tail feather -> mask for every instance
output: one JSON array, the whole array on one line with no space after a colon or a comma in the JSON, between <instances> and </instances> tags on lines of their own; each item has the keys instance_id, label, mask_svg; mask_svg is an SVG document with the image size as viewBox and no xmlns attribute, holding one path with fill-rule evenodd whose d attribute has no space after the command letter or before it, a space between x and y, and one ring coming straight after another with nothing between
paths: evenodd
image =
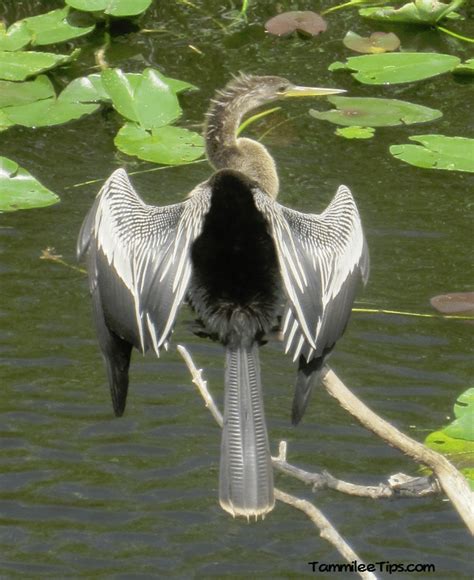
<instances>
[{"instance_id":1,"label":"tail feather","mask_svg":"<svg viewBox=\"0 0 474 580\"><path fill-rule=\"evenodd\" d=\"M260 367L257 343L249 347L228 347L226 355L225 398L224 423L221 448L220 481L220 490L219 497L221 506L231 514L249 517L263 515L272 510L274 505L272 464L265 421L260 376Z\"/></svg>"},{"instance_id":2,"label":"tail feather","mask_svg":"<svg viewBox=\"0 0 474 580\"><path fill-rule=\"evenodd\" d=\"M319 378L324 361L323 357L313 359L308 363L303 356L300 356L292 408L291 418L292 424L296 426L301 420L305 412L307 406L310 399L313 387Z\"/></svg>"}]
</instances>

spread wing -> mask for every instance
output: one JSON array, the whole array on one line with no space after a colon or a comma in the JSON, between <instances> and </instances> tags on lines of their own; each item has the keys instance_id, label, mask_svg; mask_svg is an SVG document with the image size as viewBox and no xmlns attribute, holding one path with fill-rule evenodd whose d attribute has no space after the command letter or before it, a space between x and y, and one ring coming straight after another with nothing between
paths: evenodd
<instances>
[{"instance_id":1,"label":"spread wing","mask_svg":"<svg viewBox=\"0 0 474 580\"><path fill-rule=\"evenodd\" d=\"M349 189L342 185L325 211L319 215L302 213L277 204L262 194L257 195L257 203L270 222L279 259L281 273L288 302L283 319L283 332L286 343L286 352L291 352L295 361L302 352L307 361L323 355L324 351L331 347L343 333L349 317L359 279L367 280L369 267L368 253L356 204Z\"/></svg>"},{"instance_id":2,"label":"spread wing","mask_svg":"<svg viewBox=\"0 0 474 580\"><path fill-rule=\"evenodd\" d=\"M358 211L350 189L342 185L325 211L319 215L302 213L282 206L261 193L255 195L256 204L266 216L272 230L278 256L287 302L283 317L283 331L286 352L290 352L295 360L299 359L299 369L293 411L293 423L298 422L304 411L311 389L311 377L321 366L325 355L328 354L345 330L360 279L367 281L369 269L369 258Z\"/></svg>"},{"instance_id":3,"label":"spread wing","mask_svg":"<svg viewBox=\"0 0 474 580\"><path fill-rule=\"evenodd\" d=\"M208 210L209 196L204 184L195 189L192 197L181 203L162 207L147 206L135 191L123 169L119 169L112 174L99 193L82 226L79 236L77 250L79 258L87 253L90 287L92 295L100 299L100 303L107 326L117 335L143 351L152 348L159 357L159 349L165 344L172 330L178 309L183 300L191 273L189 254L190 244L199 233L202 220L198 218Z\"/></svg>"}]
</instances>

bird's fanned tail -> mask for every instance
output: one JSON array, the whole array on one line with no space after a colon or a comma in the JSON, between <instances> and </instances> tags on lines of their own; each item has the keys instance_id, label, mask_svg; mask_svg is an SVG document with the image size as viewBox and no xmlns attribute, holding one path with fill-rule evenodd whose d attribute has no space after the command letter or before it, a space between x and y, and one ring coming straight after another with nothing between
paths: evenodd
<instances>
[{"instance_id":1,"label":"bird's fanned tail","mask_svg":"<svg viewBox=\"0 0 474 580\"><path fill-rule=\"evenodd\" d=\"M221 507L233 515L252 517L263 516L273 508L274 504L272 466L264 414L258 348L255 342L252 346L228 346L226 353L225 396L224 423L221 448L220 481L220 491L219 496Z\"/></svg>"}]
</instances>

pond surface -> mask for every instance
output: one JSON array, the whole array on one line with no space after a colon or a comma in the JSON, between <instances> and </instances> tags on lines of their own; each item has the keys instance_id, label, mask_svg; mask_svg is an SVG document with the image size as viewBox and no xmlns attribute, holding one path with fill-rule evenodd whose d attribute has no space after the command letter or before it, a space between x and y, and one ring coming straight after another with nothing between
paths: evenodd
<instances>
[{"instance_id":1,"label":"pond surface","mask_svg":"<svg viewBox=\"0 0 474 580\"><path fill-rule=\"evenodd\" d=\"M308 561L342 562L337 552L318 535L304 515L280 503L264 521L256 524L231 519L217 504L220 433L191 382L188 371L174 347L159 360L134 354L128 407L123 419L113 417L105 375L94 334L86 278L77 271L39 258L41 250L51 245L68 263L74 263L77 232L100 184L72 187L87 180L104 179L120 165L132 173L152 166L117 154L112 143L119 122L111 112L100 112L64 126L37 130L16 127L2 134L1 155L14 159L62 198L61 204L47 208L0 216L1 325L0 330L0 577L5 578L58 578L257 577L280 578L313 576ZM257 136L280 121L264 140L279 164L282 203L306 211L321 212L341 182L351 187L358 202L371 252L371 278L357 306L430 313L429 298L437 294L472 290L472 175L416 169L390 157L388 145L406 142L409 134L436 133L473 136L473 85L446 75L419 83L389 87L365 87L348 75L329 73L326 66L349 55L339 41L350 27L360 34L373 30L352 12L335 13L328 33L313 40L264 38L257 28L224 33L208 15L229 26L222 2L200 2L198 10L181 3L155 3L140 23L152 32L115 35L106 56L110 65L136 72L151 64L169 76L193 82L201 91L183 95L184 125L198 130L210 97L237 71L284 76L299 84L345 87L351 96L394 97L442 109L445 117L426 126L380 129L370 141L350 141L334 136L335 126L308 117L309 107L327 108L325 101L285 103L282 111L252 127L248 134ZM370 407L417 440L446 423L455 400L472 378L472 326L463 321L356 313L329 364ZM437 572L415 577L470 578L470 537L453 508L441 496L415 500L375 501L324 491L315 496L301 484L277 473L276 484L282 489L313 500L366 562L434 563ZM375 484L400 471L416 475L419 467L363 429L321 389L315 393L301 426L292 429L289 418L295 369L278 344L270 343L261 351L266 410L273 452L282 438L289 442L289 461L314 472L326 469L336 476L356 483ZM175 203L211 172L206 163L136 175L133 183L149 203ZM191 312L183 309L172 343L187 345L219 402L222 398L223 358L221 348L190 333ZM472 49L431 32L401 30L404 49L447 51L467 59ZM56 83L93 71L93 49L100 47L104 37L98 32L83 41L83 57L71 68L54 73ZM61 2L6 2L8 22L55 7ZM250 15L252 21L263 22L274 13L273 3L262 3ZM299 9L312 7L301 1Z\"/></svg>"}]
</instances>

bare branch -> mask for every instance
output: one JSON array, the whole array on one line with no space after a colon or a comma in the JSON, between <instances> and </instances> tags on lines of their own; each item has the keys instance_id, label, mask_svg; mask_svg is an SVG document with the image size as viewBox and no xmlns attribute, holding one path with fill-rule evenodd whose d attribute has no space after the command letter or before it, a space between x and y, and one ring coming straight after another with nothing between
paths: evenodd
<instances>
[{"instance_id":1,"label":"bare branch","mask_svg":"<svg viewBox=\"0 0 474 580\"><path fill-rule=\"evenodd\" d=\"M307 500L297 498L280 490L275 488L274 491L276 499L289 505L305 513L319 530L321 537L333 545L346 560L347 562L352 563L354 560L362 563L358 556L346 542L320 510ZM370 572L359 571L359 576L365 580L376 580L376 576Z\"/></svg>"},{"instance_id":2,"label":"bare branch","mask_svg":"<svg viewBox=\"0 0 474 580\"><path fill-rule=\"evenodd\" d=\"M466 481L460 472L443 456L402 433L392 425L377 415L356 397L344 384L333 371L325 367L322 374L322 382L329 394L335 398L340 404L345 409L352 415L365 427L377 435L389 444L405 453L416 461L425 465L432 469L445 493L451 501L470 531L474 535L474 508L473 495Z\"/></svg>"},{"instance_id":3,"label":"bare branch","mask_svg":"<svg viewBox=\"0 0 474 580\"><path fill-rule=\"evenodd\" d=\"M223 419L222 415L209 392L207 386L207 381L204 380L202 376L202 369L197 369L189 353L185 347L178 344L177 349L183 358L190 371L193 380L192 381L197 387L201 395L205 402L206 407L208 408L218 425L222 428L223 426Z\"/></svg>"}]
</instances>

